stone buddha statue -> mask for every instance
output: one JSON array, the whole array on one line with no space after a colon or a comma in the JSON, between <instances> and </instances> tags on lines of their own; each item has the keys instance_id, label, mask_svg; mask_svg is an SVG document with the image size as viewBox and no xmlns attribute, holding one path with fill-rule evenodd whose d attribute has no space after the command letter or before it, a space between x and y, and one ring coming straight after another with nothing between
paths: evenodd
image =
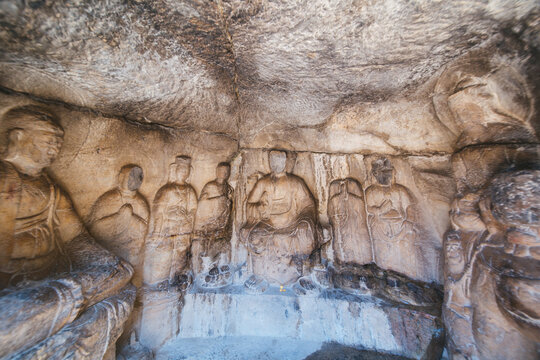
<instances>
[{"instance_id":1,"label":"stone buddha statue","mask_svg":"<svg viewBox=\"0 0 540 360\"><path fill-rule=\"evenodd\" d=\"M415 203L411 193L405 186L395 183L393 166L386 157L372 161L372 174L377 182L366 189L366 200L368 215L368 224L370 228L373 242L374 258L375 263L382 268L396 271L416 279L421 275L419 268L421 264L416 247L416 237L415 220L416 216Z\"/></svg>"},{"instance_id":2,"label":"stone buddha statue","mask_svg":"<svg viewBox=\"0 0 540 360\"><path fill-rule=\"evenodd\" d=\"M125 165L120 171L118 177L118 186L100 196L93 206L89 218L89 231L101 245L130 263L134 267L135 271L133 282L139 288L142 284L142 266L143 260L140 256L143 252L143 247L148 225L149 215L149 206L143 195L138 192L143 180L143 171L138 165Z\"/></svg>"},{"instance_id":3,"label":"stone buddha statue","mask_svg":"<svg viewBox=\"0 0 540 360\"><path fill-rule=\"evenodd\" d=\"M293 283L303 275L309 257L318 244L318 234L315 199L302 178L286 172L287 158L287 152L274 150L269 152L269 164L272 171L258 180L248 197L247 204L247 220L241 231L241 236L249 250L251 265L254 276L245 284L249 287L256 286L263 279L275 284L284 285Z\"/></svg>"},{"instance_id":4,"label":"stone buddha statue","mask_svg":"<svg viewBox=\"0 0 540 360\"><path fill-rule=\"evenodd\" d=\"M537 359L540 349L540 309L539 304L540 290L540 170L521 170L501 174L495 177L485 192L480 210L489 233L488 237L482 242L472 274L470 289L473 312L472 323L474 338L481 359Z\"/></svg>"},{"instance_id":5,"label":"stone buddha statue","mask_svg":"<svg viewBox=\"0 0 540 360\"><path fill-rule=\"evenodd\" d=\"M192 235L197 206L197 195L192 186L186 182L190 174L191 168L191 158L187 156L177 156L169 169L169 181L156 193L152 207L152 218L146 246L144 273L144 282L149 285L154 285L167 281L171 284L176 281L177 276L182 275L189 267L188 257L191 246Z\"/></svg>"},{"instance_id":6,"label":"stone buddha statue","mask_svg":"<svg viewBox=\"0 0 540 360\"><path fill-rule=\"evenodd\" d=\"M128 284L134 272L131 266L97 244L88 233L73 207L69 196L43 171L54 161L62 145L64 132L50 113L38 107L28 106L10 109L2 118L2 128L7 132L8 140L7 148L0 162L0 290L0 308L3 313L0 330L0 357L15 356L26 358L37 356L44 358L88 357L91 352L97 358L110 358L114 356L114 345L132 308L135 295L134 287Z\"/></svg>"},{"instance_id":7,"label":"stone buddha statue","mask_svg":"<svg viewBox=\"0 0 540 360\"><path fill-rule=\"evenodd\" d=\"M455 199L450 216L453 230L448 232L445 241L445 299L443 309L443 317L447 331L447 346L451 359L537 359L540 348L540 313L537 308L540 297L540 215L538 206L540 202L540 170L519 170L500 174L494 177L490 184L480 191L463 195Z\"/></svg>"},{"instance_id":8,"label":"stone buddha statue","mask_svg":"<svg viewBox=\"0 0 540 360\"><path fill-rule=\"evenodd\" d=\"M232 223L233 189L227 181L230 175L230 165L225 162L217 164L216 173L216 179L206 184L203 188L199 198L194 228L194 236L192 244L192 270L197 274L209 269L203 269L203 258L207 259L210 268L222 267L229 264L231 247L230 241L232 234ZM218 272L222 270L217 269Z\"/></svg>"},{"instance_id":9,"label":"stone buddha statue","mask_svg":"<svg viewBox=\"0 0 540 360\"><path fill-rule=\"evenodd\" d=\"M361 186L357 180L351 178L334 180L330 185L328 207L328 215L333 231L333 242L334 256L337 264L342 265L349 263L363 265L373 262L373 251L366 220L365 210L364 195Z\"/></svg>"},{"instance_id":10,"label":"stone buddha statue","mask_svg":"<svg viewBox=\"0 0 540 360\"><path fill-rule=\"evenodd\" d=\"M442 123L457 137L457 147L462 147L470 144L516 142L533 142L537 141L534 129L531 125L532 107L532 99L526 82L517 69L505 63L497 63L481 57L475 57L457 62L445 70L435 86L433 100L437 114Z\"/></svg>"}]
</instances>

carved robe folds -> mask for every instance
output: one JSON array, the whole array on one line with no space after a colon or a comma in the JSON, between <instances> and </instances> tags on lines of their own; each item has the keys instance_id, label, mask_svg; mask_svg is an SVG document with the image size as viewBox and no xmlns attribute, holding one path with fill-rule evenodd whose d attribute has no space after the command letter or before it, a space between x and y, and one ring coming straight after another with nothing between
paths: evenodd
<instances>
[{"instance_id":1,"label":"carved robe folds","mask_svg":"<svg viewBox=\"0 0 540 360\"><path fill-rule=\"evenodd\" d=\"M145 198L137 191L142 182L142 169L134 165L123 166L119 176L119 187L109 191L100 196L92 208L89 229L98 242L107 249L129 262L135 268L135 274L132 280L137 287L142 286L142 273L144 242L147 231L149 216L149 207Z\"/></svg>"},{"instance_id":2,"label":"carved robe folds","mask_svg":"<svg viewBox=\"0 0 540 360\"><path fill-rule=\"evenodd\" d=\"M418 254L416 247L416 231L414 225L414 213L412 197L407 189L399 184L392 184L387 186L379 185L372 185L366 191L366 199L368 211L368 218L373 242L375 261L381 268L395 270L413 278L418 278L419 273Z\"/></svg>"},{"instance_id":3,"label":"carved robe folds","mask_svg":"<svg viewBox=\"0 0 540 360\"><path fill-rule=\"evenodd\" d=\"M69 198L43 171L54 160L62 143L63 131L56 123L52 116L41 109L33 107L23 107L9 110L2 119L9 132L9 143L4 159L0 164L0 290L0 309L2 316L0 331L0 357L25 358L44 358L63 359L67 357L78 359L93 357L114 357L115 343L133 306L135 292L133 286L128 284L133 272L132 267L95 243L86 231Z\"/></svg>"},{"instance_id":4,"label":"carved robe folds","mask_svg":"<svg viewBox=\"0 0 540 360\"><path fill-rule=\"evenodd\" d=\"M253 273L277 284L290 284L303 275L303 266L317 244L318 239L315 202L311 193L302 179L292 174L283 173L276 176L272 174L266 175L258 181L248 197L248 221L242 230L242 237L248 245L252 264Z\"/></svg>"},{"instance_id":5,"label":"carved robe folds","mask_svg":"<svg viewBox=\"0 0 540 360\"><path fill-rule=\"evenodd\" d=\"M227 182L219 183L214 180L205 185L201 193L198 204L195 224L194 229L194 237L192 245L193 271L199 273L203 271L203 266L202 257L208 258L210 265L214 264L221 265L228 264L230 260L230 241L232 233L231 213L233 189Z\"/></svg>"},{"instance_id":6,"label":"carved robe folds","mask_svg":"<svg viewBox=\"0 0 540 360\"><path fill-rule=\"evenodd\" d=\"M513 359L518 360L537 359L540 342L540 313L538 306L540 299L540 214L538 210L540 202L540 171L522 170L497 175L480 194L468 194L455 201L452 213L452 223L455 230L448 235L446 241L445 284L446 296L443 314L449 337L449 352L453 359L471 358L505 360Z\"/></svg>"},{"instance_id":7,"label":"carved robe folds","mask_svg":"<svg viewBox=\"0 0 540 360\"><path fill-rule=\"evenodd\" d=\"M152 211L154 221L150 236L147 242L147 253L145 257L145 282L149 284L155 284L166 280L173 281L176 274L188 267L188 259L187 255L191 245L191 239L197 202L197 195L191 186L187 184L182 185L174 183L169 183L161 188L157 193L154 200Z\"/></svg>"},{"instance_id":8,"label":"carved robe folds","mask_svg":"<svg viewBox=\"0 0 540 360\"><path fill-rule=\"evenodd\" d=\"M337 261L342 264L351 263L362 265L372 262L372 249L366 221L363 193L359 183L355 179L334 180L330 186L330 199L328 205L328 215L333 231L333 235L334 255Z\"/></svg>"}]
</instances>

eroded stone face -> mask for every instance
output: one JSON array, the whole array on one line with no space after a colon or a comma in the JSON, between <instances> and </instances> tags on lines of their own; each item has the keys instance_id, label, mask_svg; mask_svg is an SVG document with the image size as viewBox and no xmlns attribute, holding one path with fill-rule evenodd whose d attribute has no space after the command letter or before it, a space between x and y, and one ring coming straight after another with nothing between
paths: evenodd
<instances>
[{"instance_id":1,"label":"eroded stone face","mask_svg":"<svg viewBox=\"0 0 540 360\"><path fill-rule=\"evenodd\" d=\"M3 319L0 340L2 344L2 356L32 357L35 352L47 357L65 356L69 352L76 357L93 352L114 354L116 340L122 332L124 324L132 309L135 294L132 286L128 284L133 274L132 267L95 243L85 229L67 194L45 174L44 169L56 158L62 142L63 130L55 121L54 117L44 109L28 106L13 108L3 115L4 134L8 136L7 148L0 164L1 211L0 226L2 253L0 264L1 291L0 296L0 308L4 314L13 314ZM92 337L85 334L99 332L102 336Z\"/></svg>"}]
</instances>

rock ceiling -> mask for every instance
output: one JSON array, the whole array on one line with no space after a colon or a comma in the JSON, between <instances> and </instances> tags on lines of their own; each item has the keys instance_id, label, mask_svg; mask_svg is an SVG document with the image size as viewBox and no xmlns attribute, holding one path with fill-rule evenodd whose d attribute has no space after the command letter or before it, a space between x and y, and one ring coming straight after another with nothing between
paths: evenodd
<instances>
[{"instance_id":1,"label":"rock ceiling","mask_svg":"<svg viewBox=\"0 0 540 360\"><path fill-rule=\"evenodd\" d=\"M50 0L8 0L0 2L0 85L6 90L28 93L42 99L59 101L137 122L159 124L166 127L224 133L248 143L266 128L285 130L293 128L317 129L331 125L350 103L366 103L365 113L378 112L369 106L383 102L391 103L397 113L405 112L398 106L400 99L414 93L437 74L445 64L472 49L481 47L502 33L509 34L537 49L540 5L537 1L473 0L458 1L340 0L299 0L293 1L241 0L157 0L151 1L129 0L54 1ZM262 146L273 142L264 139L255 145ZM362 115L351 122L362 123ZM383 121L372 116L374 122Z\"/></svg>"}]
</instances>

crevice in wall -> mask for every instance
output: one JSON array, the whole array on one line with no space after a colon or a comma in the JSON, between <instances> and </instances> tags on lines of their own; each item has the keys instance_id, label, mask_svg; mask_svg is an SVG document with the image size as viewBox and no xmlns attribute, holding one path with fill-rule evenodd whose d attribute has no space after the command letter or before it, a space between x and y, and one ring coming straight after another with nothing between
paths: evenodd
<instances>
[{"instance_id":1,"label":"crevice in wall","mask_svg":"<svg viewBox=\"0 0 540 360\"><path fill-rule=\"evenodd\" d=\"M228 46L233 58L233 74L232 85L236 100L237 101L238 111L236 115L236 131L238 139L240 139L241 117L241 113L240 108L241 104L240 97L238 81L239 78L238 73L238 68L237 57L234 42L231 34L229 30L229 24L228 19L224 12L222 0L216 0L215 2L220 20L219 24L223 28L221 29L227 40Z\"/></svg>"}]
</instances>

